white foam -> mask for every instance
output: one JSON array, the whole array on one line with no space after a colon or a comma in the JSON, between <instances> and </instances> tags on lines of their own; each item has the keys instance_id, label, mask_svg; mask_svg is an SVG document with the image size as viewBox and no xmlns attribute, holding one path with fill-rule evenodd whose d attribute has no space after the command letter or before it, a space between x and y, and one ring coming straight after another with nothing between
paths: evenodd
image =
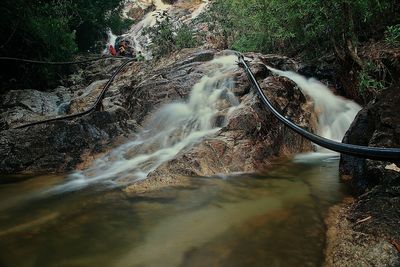
<instances>
[{"instance_id":1,"label":"white foam","mask_svg":"<svg viewBox=\"0 0 400 267\"><path fill-rule=\"evenodd\" d=\"M308 79L294 72L288 71L282 71L270 68L273 72L290 79L295 82L306 95L310 96L314 103L316 111L318 115L318 130L320 135L326 138L338 141L340 142L343 138L350 125L361 108L358 104L352 101L336 95L325 85L313 78Z\"/></svg>"},{"instance_id":2,"label":"white foam","mask_svg":"<svg viewBox=\"0 0 400 267\"><path fill-rule=\"evenodd\" d=\"M223 94L229 96L231 108L236 106L238 102L229 90L234 86L233 75L228 74L237 68L235 55L219 57L208 63L209 75L204 76L193 88L187 102L177 102L164 105L153 115L141 133L133 140L116 148L106 155L98 159L86 170L76 172L70 175L68 182L51 189L52 192L63 192L81 189L91 184L118 180L122 183L129 183L146 178L148 174L164 163L176 157L179 152L199 142L205 137L216 133L221 129L213 125L214 117L219 113L218 104Z\"/></svg>"},{"instance_id":3,"label":"white foam","mask_svg":"<svg viewBox=\"0 0 400 267\"><path fill-rule=\"evenodd\" d=\"M103 54L109 54L109 50L108 50L110 45L114 46L115 42L117 38L117 36L110 30L112 29L108 29L107 32L107 36L108 36L106 44L106 48L103 50Z\"/></svg>"},{"instance_id":4,"label":"white foam","mask_svg":"<svg viewBox=\"0 0 400 267\"><path fill-rule=\"evenodd\" d=\"M314 108L318 116L318 134L323 137L340 142L341 142L346 132L349 128L355 117L362 107L352 101L336 95L325 85L313 78L308 79L301 75L291 71L283 71L268 67L273 72L281 76L286 77L295 82L302 91L304 93L310 97L314 103ZM328 152L328 151L321 148L318 150Z\"/></svg>"}]
</instances>

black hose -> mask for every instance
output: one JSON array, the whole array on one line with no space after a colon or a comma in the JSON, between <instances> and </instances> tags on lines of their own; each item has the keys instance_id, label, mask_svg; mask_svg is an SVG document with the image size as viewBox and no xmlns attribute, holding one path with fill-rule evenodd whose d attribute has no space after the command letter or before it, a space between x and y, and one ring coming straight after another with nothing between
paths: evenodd
<instances>
[{"instance_id":1,"label":"black hose","mask_svg":"<svg viewBox=\"0 0 400 267\"><path fill-rule=\"evenodd\" d=\"M83 64L87 63L92 62L109 59L126 59L130 60L130 58L119 56L102 56L104 57L100 57L78 61L55 62L47 61L43 61L26 59L9 57L0 57L1 62L2 61L14 61L19 62L36 64L53 65L68 65Z\"/></svg>"},{"instance_id":2,"label":"black hose","mask_svg":"<svg viewBox=\"0 0 400 267\"><path fill-rule=\"evenodd\" d=\"M322 147L341 153L357 157L378 160L396 162L400 162L400 148L392 148L370 147L343 143L334 141L314 134L307 131L280 114L273 106L262 90L249 67L244 59L243 55L238 54L240 64L243 66L250 80L257 91L262 101L277 119L294 131L310 141Z\"/></svg>"},{"instance_id":3,"label":"black hose","mask_svg":"<svg viewBox=\"0 0 400 267\"><path fill-rule=\"evenodd\" d=\"M97 98L94 104L88 109L82 112L77 113L59 117L38 121L21 125L13 128L14 129L18 129L25 128L31 126L57 121L70 119L86 115L92 112L98 107L106 92L117 75L122 71L125 66L131 62L136 61L133 59L129 59L119 66L118 68L104 86L101 92Z\"/></svg>"}]
</instances>

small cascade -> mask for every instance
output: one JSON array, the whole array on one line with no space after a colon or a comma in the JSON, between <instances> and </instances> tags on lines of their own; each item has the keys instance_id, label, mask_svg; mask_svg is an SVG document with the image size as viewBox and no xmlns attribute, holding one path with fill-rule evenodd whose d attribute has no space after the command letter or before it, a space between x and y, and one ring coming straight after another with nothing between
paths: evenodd
<instances>
[{"instance_id":1,"label":"small cascade","mask_svg":"<svg viewBox=\"0 0 400 267\"><path fill-rule=\"evenodd\" d=\"M308 79L303 76L291 71L283 71L268 67L275 74L288 78L297 84L300 89L313 100L315 110L318 116L318 134L326 138L340 142L341 142L346 132L349 128L355 117L362 107L352 101L336 95L325 85L313 78Z\"/></svg>"},{"instance_id":2,"label":"small cascade","mask_svg":"<svg viewBox=\"0 0 400 267\"><path fill-rule=\"evenodd\" d=\"M157 20L161 20L160 15L165 12L167 12L170 14L175 12L179 7L165 3L161 0L129 0L125 3L125 7L121 15L127 19L129 11L133 6L135 6L144 10L148 8L152 5L154 6L155 10L148 13L139 22L132 26L130 30L122 36L124 38L130 41L136 51L141 51L143 55L146 59L151 59L153 54L149 51L148 46L151 42L150 38L143 34L143 30L147 28L152 27L157 23ZM177 22L187 24L198 17L209 6L210 0L203 0L197 7L193 9L189 15L175 18Z\"/></svg>"},{"instance_id":3,"label":"small cascade","mask_svg":"<svg viewBox=\"0 0 400 267\"><path fill-rule=\"evenodd\" d=\"M77 190L97 182L118 183L129 183L146 178L148 174L165 162L172 159L182 150L198 142L207 136L217 133L222 125L216 125L216 118L223 114L228 114L240 104L230 89L234 87L233 75L228 75L237 69L237 55L225 55L217 58L206 64L210 74L205 76L193 87L187 102L176 102L165 105L156 112L148 122L143 131L139 133L134 140L118 147L105 156L96 160L90 168L73 173L69 178L69 182L58 186L50 190L54 193ZM225 107L228 102L229 109Z\"/></svg>"},{"instance_id":4,"label":"small cascade","mask_svg":"<svg viewBox=\"0 0 400 267\"><path fill-rule=\"evenodd\" d=\"M108 36L106 44L106 48L103 51L103 55L107 54L109 53L108 49L110 45L114 46L115 44L115 40L116 42L117 36L110 30L112 29L108 29L107 32L107 36Z\"/></svg>"},{"instance_id":5,"label":"small cascade","mask_svg":"<svg viewBox=\"0 0 400 267\"><path fill-rule=\"evenodd\" d=\"M157 21L157 16L161 13L170 9L171 5L166 4L161 1L163 0L155 0L151 2L155 6L155 10L146 14L143 19L134 25L132 27L127 33L122 36L129 40L134 46L135 51L141 51L146 59L151 59L151 51L148 51L146 47L150 42L148 36L143 36L143 30L146 28L151 27L155 25Z\"/></svg>"}]
</instances>

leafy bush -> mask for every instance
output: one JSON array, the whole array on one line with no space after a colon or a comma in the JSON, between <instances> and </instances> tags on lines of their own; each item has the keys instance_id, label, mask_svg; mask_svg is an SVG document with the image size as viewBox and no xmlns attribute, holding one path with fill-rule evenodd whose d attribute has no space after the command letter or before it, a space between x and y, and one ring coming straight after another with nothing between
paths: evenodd
<instances>
[{"instance_id":1,"label":"leafy bush","mask_svg":"<svg viewBox=\"0 0 400 267\"><path fill-rule=\"evenodd\" d=\"M375 65L372 61L368 61L365 65L365 68L359 72L358 76L359 86L360 95L365 99L365 102L370 102L371 98L375 97L377 93L381 90L386 89L384 82L380 79L376 77L379 73L380 72L379 67Z\"/></svg>"},{"instance_id":2,"label":"leafy bush","mask_svg":"<svg viewBox=\"0 0 400 267\"><path fill-rule=\"evenodd\" d=\"M131 19L126 19L128 18L122 19L121 18L120 14L121 13L113 11L107 19L107 23L106 23L114 34L118 35L122 35L125 32L130 28L130 26L134 24L134 21Z\"/></svg>"},{"instance_id":3,"label":"leafy bush","mask_svg":"<svg viewBox=\"0 0 400 267\"><path fill-rule=\"evenodd\" d=\"M386 31L385 34L385 41L389 44L394 46L400 44L400 24L399 24L392 26L388 26Z\"/></svg>"},{"instance_id":4,"label":"leafy bush","mask_svg":"<svg viewBox=\"0 0 400 267\"><path fill-rule=\"evenodd\" d=\"M170 18L165 11L158 17L155 26L147 28L143 31L143 35L147 35L151 38L152 42L150 45L152 51L155 56L160 56L168 54L176 49L175 47L174 26Z\"/></svg>"},{"instance_id":5,"label":"leafy bush","mask_svg":"<svg viewBox=\"0 0 400 267\"><path fill-rule=\"evenodd\" d=\"M334 51L336 47L340 50L347 49L350 41L355 47L359 41L367 40L372 37L382 35L385 27L399 19L399 5L393 0L328 0L324 1L314 0L251 0L247 1L237 0L216 0L208 13L203 16L204 21L208 22L210 28L215 34L225 38L227 47L243 51L252 51L268 53L277 52L288 54L302 54L306 56L317 57L324 53Z\"/></svg>"},{"instance_id":6,"label":"leafy bush","mask_svg":"<svg viewBox=\"0 0 400 267\"><path fill-rule=\"evenodd\" d=\"M176 48L178 49L189 48L197 46L199 42L198 41L194 36L194 34L192 30L190 29L188 25L184 24L182 26L177 29L175 38Z\"/></svg>"},{"instance_id":7,"label":"leafy bush","mask_svg":"<svg viewBox=\"0 0 400 267\"><path fill-rule=\"evenodd\" d=\"M0 19L0 56L4 56L35 59L47 61L58 61L71 60L76 53L95 49L94 43L103 38L107 27L122 30L129 23L121 20L118 15L123 1L95 0L40 0L36 1L14 0L3 0L0 9L1 14ZM33 65L10 63L0 75L2 88L23 87L29 87L44 88L52 86L60 79L60 74L66 73L70 68L55 66Z\"/></svg>"},{"instance_id":8,"label":"leafy bush","mask_svg":"<svg viewBox=\"0 0 400 267\"><path fill-rule=\"evenodd\" d=\"M150 48L153 52L154 56L159 57L166 55L174 51L179 50L185 48L195 47L198 43L197 39L196 39L192 30L185 24L177 25L173 23L172 19L168 16L167 12L163 12L157 19L156 24L152 27L148 28L143 31L143 35L148 35L151 40Z\"/></svg>"}]
</instances>

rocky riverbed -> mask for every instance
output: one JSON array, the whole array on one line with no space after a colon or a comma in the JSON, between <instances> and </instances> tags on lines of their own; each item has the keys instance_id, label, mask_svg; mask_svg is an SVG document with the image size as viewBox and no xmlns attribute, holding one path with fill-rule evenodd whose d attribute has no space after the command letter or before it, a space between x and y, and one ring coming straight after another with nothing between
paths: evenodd
<instances>
[{"instance_id":1,"label":"rocky riverbed","mask_svg":"<svg viewBox=\"0 0 400 267\"><path fill-rule=\"evenodd\" d=\"M45 93L34 90L10 91L2 100L2 113L3 129L0 133L1 151L0 167L1 173L34 172L65 172L80 167L82 163L87 163L129 137L142 127L153 112L166 103L187 99L193 85L199 81L207 71L205 64L222 53L212 50L187 49L157 62L133 63L120 74L107 92L101 109L80 118L39 125L21 129L11 129L15 126L30 121L39 120L52 115L72 114L90 107L106 80L120 63L109 60L101 64L92 64L79 74L70 77L70 87L60 87ZM177 158L164 164L151 174L145 183L150 183L154 179L165 181L172 181L177 177L189 175L211 175L217 173L240 172L248 172L267 168L270 160L274 158L312 150L311 145L278 123L262 106L258 98L254 93L244 71L239 68L233 75L235 85L233 91L240 103L240 107L228 117L227 122L214 138L207 138L201 142L182 151ZM255 54L248 54L252 68L266 94L273 100L276 107L299 124L312 130L316 120L312 105L296 86L289 79L273 76L264 64L284 69L297 67L296 63L284 57Z\"/></svg>"},{"instance_id":2,"label":"rocky riverbed","mask_svg":"<svg viewBox=\"0 0 400 267\"><path fill-rule=\"evenodd\" d=\"M12 128L24 123L83 111L93 104L102 87L121 62L112 60L90 65L70 77L66 84L49 91L25 90L10 91L1 99L0 170L1 174L24 173L63 172L83 168L114 147L128 140L143 128L156 110L167 103L187 100L193 87L207 72L207 63L226 52L200 49L186 49L157 61L132 63L117 77L102 101L102 108L80 118L39 125L23 129ZM183 149L175 158L164 163L148 175L146 180L128 185L124 190L127 194L134 195L158 189L165 186L187 183L187 176L205 176L224 173L251 172L268 169L272 160L281 157L289 157L297 153L312 150L311 144L280 125L261 104L242 69L238 69L231 74L235 82L232 91L239 101L239 107L228 115L222 100L220 116L227 118L220 130L214 135ZM328 228L327 237L326 266L353 266L357 265L394 266L399 265L399 218L400 198L399 191L400 170L397 164L357 159L343 155L340 168L342 180L350 186L358 197L349 199L340 205L333 207L325 220ZM283 114L310 131L316 131L317 118L311 103L290 80L272 75L265 65L284 70L298 70L300 65L288 58L275 55L265 55L249 53L247 56L251 67L264 91ZM399 147L399 98L396 94L397 87L383 93L379 98L361 111L345 137L344 142L362 145ZM221 123L216 115L215 124Z\"/></svg>"},{"instance_id":3,"label":"rocky riverbed","mask_svg":"<svg viewBox=\"0 0 400 267\"><path fill-rule=\"evenodd\" d=\"M342 156L340 166L341 180L349 185L357 197L346 201L340 205L332 208L327 220L328 229L327 266L400 266L400 173L399 162L393 163L359 159L349 156ZM398 92L399 88L394 87L385 91L373 102L364 108L358 115L343 140L346 143L377 147L400 147L400 96Z\"/></svg>"}]
</instances>

